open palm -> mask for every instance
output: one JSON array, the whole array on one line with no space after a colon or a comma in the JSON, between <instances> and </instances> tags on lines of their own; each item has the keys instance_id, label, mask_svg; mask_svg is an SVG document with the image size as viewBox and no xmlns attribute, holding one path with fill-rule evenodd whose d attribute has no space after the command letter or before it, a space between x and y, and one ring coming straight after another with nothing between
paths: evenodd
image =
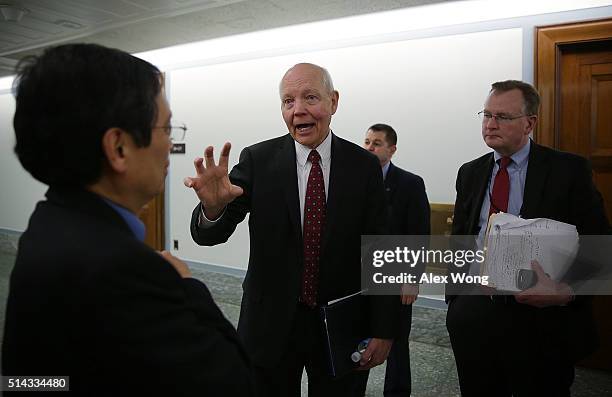
<instances>
[{"instance_id":1,"label":"open palm","mask_svg":"<svg viewBox=\"0 0 612 397\"><path fill-rule=\"evenodd\" d=\"M210 146L205 149L204 158L199 157L194 160L194 165L196 172L196 177L187 177L184 181L185 186L193 189L202 203L207 218L212 219L216 218L223 210L225 206L243 193L243 189L231 183L228 174L228 162L231 145L229 142L224 144L219 159L219 163L215 164L213 147Z\"/></svg>"}]
</instances>

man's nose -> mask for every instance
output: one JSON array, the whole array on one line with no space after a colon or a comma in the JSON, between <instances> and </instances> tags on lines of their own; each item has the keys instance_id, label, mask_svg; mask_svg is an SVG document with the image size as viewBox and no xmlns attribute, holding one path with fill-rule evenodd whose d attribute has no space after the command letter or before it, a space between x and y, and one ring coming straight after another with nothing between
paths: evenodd
<instances>
[{"instance_id":1,"label":"man's nose","mask_svg":"<svg viewBox=\"0 0 612 397\"><path fill-rule=\"evenodd\" d=\"M498 127L498 122L496 117L494 116L491 117L485 120L485 127L488 128L494 128Z\"/></svg>"},{"instance_id":2,"label":"man's nose","mask_svg":"<svg viewBox=\"0 0 612 397\"><path fill-rule=\"evenodd\" d=\"M301 114L305 113L306 109L305 103L301 100L300 99L296 99L295 101L293 111L294 109L294 114Z\"/></svg>"}]
</instances>

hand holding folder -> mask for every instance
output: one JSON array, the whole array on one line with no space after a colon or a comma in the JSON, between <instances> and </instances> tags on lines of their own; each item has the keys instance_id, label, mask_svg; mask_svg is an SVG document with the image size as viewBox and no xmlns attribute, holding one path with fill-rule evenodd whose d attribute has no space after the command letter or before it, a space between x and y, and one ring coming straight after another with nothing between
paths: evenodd
<instances>
[{"instance_id":1,"label":"hand holding folder","mask_svg":"<svg viewBox=\"0 0 612 397\"><path fill-rule=\"evenodd\" d=\"M358 368L360 363L354 363L351 359L351 355L357 348L360 342L369 337L369 328L367 298L359 292L328 303L330 304L321 307L321 312L327 340L327 347L329 359L329 372L331 376L337 377L348 373Z\"/></svg>"}]
</instances>

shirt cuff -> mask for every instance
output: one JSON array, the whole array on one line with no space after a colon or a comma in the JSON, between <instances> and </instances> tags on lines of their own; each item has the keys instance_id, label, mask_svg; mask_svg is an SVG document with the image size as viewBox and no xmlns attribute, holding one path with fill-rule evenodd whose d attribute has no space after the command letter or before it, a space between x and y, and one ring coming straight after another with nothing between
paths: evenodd
<instances>
[{"instance_id":1,"label":"shirt cuff","mask_svg":"<svg viewBox=\"0 0 612 397\"><path fill-rule=\"evenodd\" d=\"M204 229L209 228L213 226L222 218L225 213L227 207L224 208L220 216L213 220L208 219L205 214L204 211L202 204L200 204L200 210L199 214L198 225L199 227Z\"/></svg>"}]
</instances>

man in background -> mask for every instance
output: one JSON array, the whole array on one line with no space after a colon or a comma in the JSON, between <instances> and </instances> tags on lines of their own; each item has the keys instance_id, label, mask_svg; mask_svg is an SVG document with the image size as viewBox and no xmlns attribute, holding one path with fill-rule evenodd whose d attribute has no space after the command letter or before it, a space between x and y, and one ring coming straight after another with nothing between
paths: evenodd
<instances>
[{"instance_id":1,"label":"man in background","mask_svg":"<svg viewBox=\"0 0 612 397\"><path fill-rule=\"evenodd\" d=\"M233 327L223 316L204 284L193 278L187 265L167 252L157 253L144 244L145 227L137 216L142 207L162 191L168 167L172 133L171 114L164 92L162 74L155 66L121 51L91 44L73 44L47 49L41 57L28 58L20 63L16 81L15 150L23 167L36 179L49 186L45 201L39 202L20 241L15 265L11 275L2 352L2 371L5 376L69 376L69 389L75 395L179 395L183 396L216 395L251 396L250 366Z\"/></svg>"},{"instance_id":2,"label":"man in background","mask_svg":"<svg viewBox=\"0 0 612 397\"><path fill-rule=\"evenodd\" d=\"M193 188L199 200L192 214L191 231L194 241L202 245L213 245L225 242L249 212L250 256L244 284L238 331L254 362L257 388L261 396L300 396L301 376L305 367L308 377L309 396L350 396L358 371L336 378L330 377L325 335L319 308L327 302L361 291L361 235L384 233L385 203L381 172L376 157L331 132L330 122L338 107L339 93L334 89L330 74L323 68L312 64L296 64L285 73L279 87L281 112L289 134L244 148L238 163L228 176L229 143L222 149L219 164L215 164L212 147L206 148L204 158L195 159L196 176L185 180L186 186ZM361 368L365 370L380 364L387 358L396 329L396 308L387 296L368 296L368 313L362 313L367 318L372 339L362 357Z\"/></svg>"},{"instance_id":3,"label":"man in background","mask_svg":"<svg viewBox=\"0 0 612 397\"><path fill-rule=\"evenodd\" d=\"M397 133L392 127L386 124L374 124L367 131L363 146L367 150L376 155L382 168L387 206L387 233L391 235L430 235L430 208L423 179L417 175L402 169L393 164L391 160L397 149ZM411 392L411 377L409 347L409 336L411 328L412 310L412 304L417 298L419 290L417 285L406 284L402 286L400 313L400 329L387 360L384 389L384 397L392 397L409 396ZM359 386L356 396L364 396L368 376L366 372Z\"/></svg>"},{"instance_id":4,"label":"man in background","mask_svg":"<svg viewBox=\"0 0 612 397\"><path fill-rule=\"evenodd\" d=\"M578 280L567 277L559 282L553 281L535 261L532 266L537 278L536 285L515 295L503 295L496 291L456 291L460 295L448 295L447 327L456 361L462 396L569 396L574 376L574 364L595 349L596 338L589 297L573 295L572 283ZM536 144L529 137L536 123L540 99L538 93L531 85L521 81L509 80L494 83L481 112L483 140L494 151L460 166L456 184L457 194L454 212L453 235L484 235L490 214L501 211L526 218L548 218L575 225L580 235L605 235L609 229L601 196L593 184L591 168L587 160L577 155L558 151Z\"/></svg>"}]
</instances>

